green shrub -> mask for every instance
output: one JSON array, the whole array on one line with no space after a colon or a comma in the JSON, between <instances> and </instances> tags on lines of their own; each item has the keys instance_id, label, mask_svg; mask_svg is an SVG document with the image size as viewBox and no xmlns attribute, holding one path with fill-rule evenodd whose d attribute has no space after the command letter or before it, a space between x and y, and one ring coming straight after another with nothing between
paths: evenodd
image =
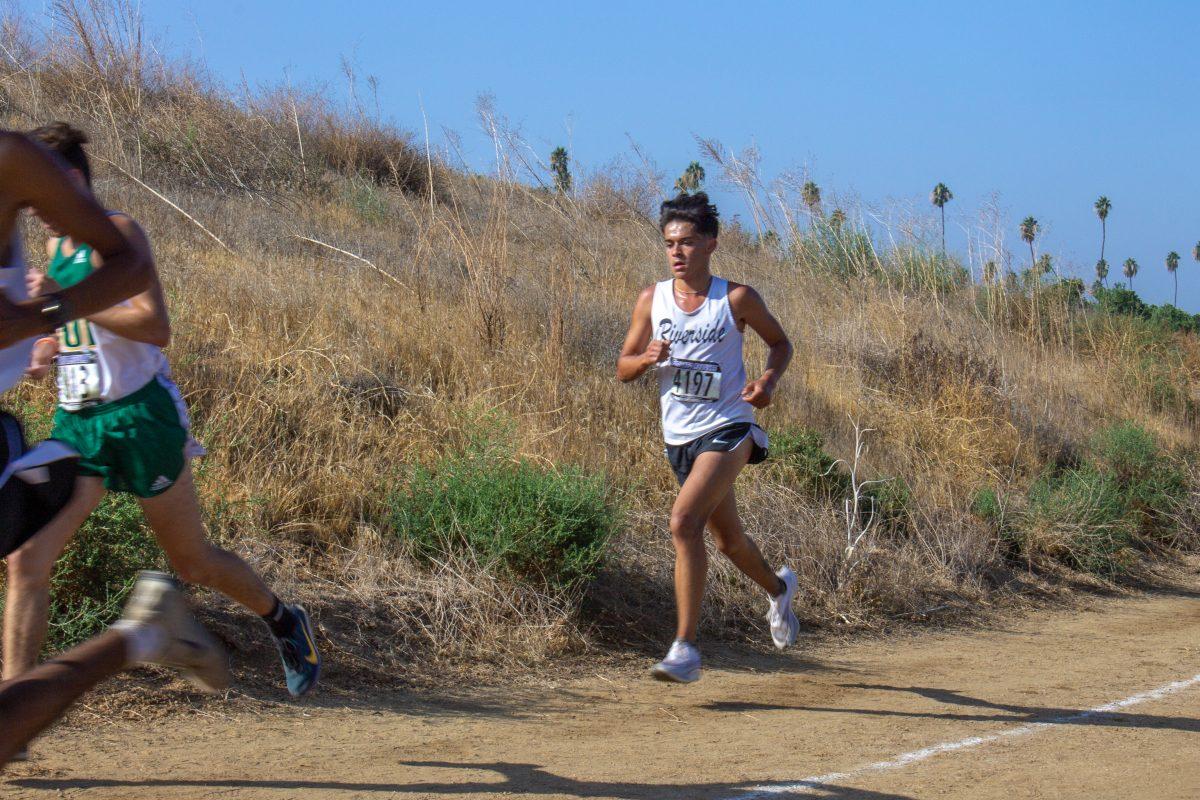
<instances>
[{"instance_id":1,"label":"green shrub","mask_svg":"<svg viewBox=\"0 0 1200 800\"><path fill-rule=\"evenodd\" d=\"M1082 280L1075 278L1060 278L1044 284L1040 291L1044 300L1049 303L1057 303L1072 308L1081 308L1084 304L1085 285Z\"/></svg>"},{"instance_id":2,"label":"green shrub","mask_svg":"<svg viewBox=\"0 0 1200 800\"><path fill-rule=\"evenodd\" d=\"M24 390L25 386L18 386L12 393L16 400L15 406L9 405L8 410L20 420L25 432L26 439L31 443L35 443L48 437L52 428L54 407L30 398ZM6 398L6 403L10 403L10 398Z\"/></svg>"},{"instance_id":3,"label":"green shrub","mask_svg":"<svg viewBox=\"0 0 1200 800\"><path fill-rule=\"evenodd\" d=\"M56 652L84 640L115 620L139 570L163 568L164 558L152 535L143 522L140 508L131 496L109 494L80 530L56 565L51 584L50 629L46 646L48 652Z\"/></svg>"},{"instance_id":4,"label":"green shrub","mask_svg":"<svg viewBox=\"0 0 1200 800\"><path fill-rule=\"evenodd\" d=\"M1137 529L1136 521L1127 506L1115 478L1090 466L1077 469L1053 470L1045 473L1030 487L1027 507L1020 524L1025 534L1031 538L1031 544L1075 568L1092 573L1110 575L1122 571L1128 564Z\"/></svg>"},{"instance_id":5,"label":"green shrub","mask_svg":"<svg viewBox=\"0 0 1200 800\"><path fill-rule=\"evenodd\" d=\"M815 273L828 275L844 280L875 274L880 267L869 233L849 226L833 226L828 220L816 219L811 230L794 239L789 250L792 259L805 265Z\"/></svg>"},{"instance_id":6,"label":"green shrub","mask_svg":"<svg viewBox=\"0 0 1200 800\"><path fill-rule=\"evenodd\" d=\"M984 487L977 492L971 504L971 513L986 521L1001 525L1004 514L1004 506L998 491L991 487Z\"/></svg>"},{"instance_id":7,"label":"green shrub","mask_svg":"<svg viewBox=\"0 0 1200 800\"><path fill-rule=\"evenodd\" d=\"M1093 292L1100 310L1106 313L1130 316L1146 319L1150 317L1150 307L1133 291L1119 283L1110 288L1100 287Z\"/></svg>"},{"instance_id":8,"label":"green shrub","mask_svg":"<svg viewBox=\"0 0 1200 800\"><path fill-rule=\"evenodd\" d=\"M840 470L836 460L824 451L824 438L819 432L805 428L786 428L771 432L770 447L771 458L768 462L781 478L802 492L825 497L840 497L849 491L849 476Z\"/></svg>"},{"instance_id":9,"label":"green shrub","mask_svg":"<svg viewBox=\"0 0 1200 800\"><path fill-rule=\"evenodd\" d=\"M1163 454L1151 434L1133 423L1122 422L1104 428L1092 438L1082 462L1072 467L1048 469L1034 480L1018 510L1007 514L997 491L986 487L976 495L971 511L993 525L1001 539L1011 542L1025 559L1047 556L1084 571L1110 576L1126 570L1134 558L1137 545L1168 541L1176 531L1171 509L1177 507L1186 491L1186 479L1177 464Z\"/></svg>"},{"instance_id":10,"label":"green shrub","mask_svg":"<svg viewBox=\"0 0 1200 800\"><path fill-rule=\"evenodd\" d=\"M824 438L819 432L805 428L787 428L771 432L771 458L768 462L777 477L799 491L817 498L831 500L841 501L850 496L852 487L849 473L838 461L824 451ZM860 515L865 526L875 514L882 525L895 525L905 521L911 500L911 492L907 484L897 478L885 478L871 483L862 490L860 498Z\"/></svg>"},{"instance_id":11,"label":"green shrub","mask_svg":"<svg viewBox=\"0 0 1200 800\"><path fill-rule=\"evenodd\" d=\"M1159 306L1153 306L1150 315L1150 322L1170 331L1200 333L1200 315L1192 315L1170 304L1166 304Z\"/></svg>"},{"instance_id":12,"label":"green shrub","mask_svg":"<svg viewBox=\"0 0 1200 800\"><path fill-rule=\"evenodd\" d=\"M891 477L872 484L864 490L868 510L877 515L881 525L893 527L902 525L907 521L909 508L912 502L912 492L908 485L899 478Z\"/></svg>"},{"instance_id":13,"label":"green shrub","mask_svg":"<svg viewBox=\"0 0 1200 800\"><path fill-rule=\"evenodd\" d=\"M407 488L390 497L390 525L395 534L422 560L440 559L452 555L469 555L514 579L556 591L572 591L593 578L610 538L618 529L621 516L609 493L603 475L589 473L577 467L547 468L514 455L512 447L491 437L477 437L442 458L430 468L413 469Z\"/></svg>"},{"instance_id":14,"label":"green shrub","mask_svg":"<svg viewBox=\"0 0 1200 800\"><path fill-rule=\"evenodd\" d=\"M1123 422L1108 427L1099 432L1090 443L1090 457L1100 470L1112 477L1125 507L1134 516L1139 534L1145 537L1158 537L1172 533L1173 523L1169 511L1186 492L1186 480L1177 463L1164 455L1151 435L1145 430L1130 422Z\"/></svg>"},{"instance_id":15,"label":"green shrub","mask_svg":"<svg viewBox=\"0 0 1200 800\"><path fill-rule=\"evenodd\" d=\"M1155 327L1164 331L1200 333L1200 315L1191 315L1171 304L1157 305L1147 304L1134 292L1118 282L1113 288L1093 287L1093 293L1099 309L1104 313L1133 317L1147 320Z\"/></svg>"},{"instance_id":16,"label":"green shrub","mask_svg":"<svg viewBox=\"0 0 1200 800\"><path fill-rule=\"evenodd\" d=\"M381 224L389 218L389 206L386 196L381 188L377 184L366 178L355 176L347 180L342 187L342 193L343 201L365 222L377 224Z\"/></svg>"}]
</instances>

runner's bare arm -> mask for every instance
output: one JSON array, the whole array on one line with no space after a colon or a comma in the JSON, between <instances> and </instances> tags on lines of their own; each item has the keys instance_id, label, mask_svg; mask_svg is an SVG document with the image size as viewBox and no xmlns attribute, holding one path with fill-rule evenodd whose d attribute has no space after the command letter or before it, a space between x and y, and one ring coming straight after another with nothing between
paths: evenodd
<instances>
[{"instance_id":1,"label":"runner's bare arm","mask_svg":"<svg viewBox=\"0 0 1200 800\"><path fill-rule=\"evenodd\" d=\"M89 244L104 260L106 268L60 294L63 304L75 314L85 316L109 307L148 288L152 275L151 267L120 233L98 204L73 185L59 163L49 152L18 134L0 132L0 192L7 214L24 207L33 207L42 218L76 241ZM32 335L50 332L53 326L40 312L44 299L14 304L0 297L0 347Z\"/></svg>"},{"instance_id":2,"label":"runner's bare arm","mask_svg":"<svg viewBox=\"0 0 1200 800\"><path fill-rule=\"evenodd\" d=\"M171 328L164 295L148 240L140 226L131 217L121 214L109 217L118 229L150 265L154 275L151 287L145 291L132 297L128 304L118 305L88 316L90 321L124 338L165 348L170 342ZM101 268L107 267L102 261Z\"/></svg>"},{"instance_id":3,"label":"runner's bare arm","mask_svg":"<svg viewBox=\"0 0 1200 800\"><path fill-rule=\"evenodd\" d=\"M155 278L150 288L124 303L88 316L88 320L124 338L165 348L169 344L171 332L164 294L155 269ZM139 225L125 214L109 215L116 227L153 267L154 263L148 240ZM34 297L60 291L59 285L45 273L32 271L27 279L27 286L30 296ZM98 267L104 266L102 260L93 253L94 264ZM58 244L47 246L52 255L57 249ZM60 240L52 239L55 244Z\"/></svg>"},{"instance_id":4,"label":"runner's bare arm","mask_svg":"<svg viewBox=\"0 0 1200 800\"><path fill-rule=\"evenodd\" d=\"M765 408L770 404L775 387L791 361L793 348L783 328L771 313L759 294L751 286L737 285L729 291L729 299L735 318L756 332L769 348L766 367L760 378L748 381L742 393L742 398L757 408Z\"/></svg>"},{"instance_id":5,"label":"runner's bare arm","mask_svg":"<svg viewBox=\"0 0 1200 800\"><path fill-rule=\"evenodd\" d=\"M652 333L651 308L653 299L654 287L650 286L639 295L633 314L630 326L617 363L617 377L624 382L635 380L657 362L665 360L669 351L669 343L664 340L651 341Z\"/></svg>"}]
</instances>

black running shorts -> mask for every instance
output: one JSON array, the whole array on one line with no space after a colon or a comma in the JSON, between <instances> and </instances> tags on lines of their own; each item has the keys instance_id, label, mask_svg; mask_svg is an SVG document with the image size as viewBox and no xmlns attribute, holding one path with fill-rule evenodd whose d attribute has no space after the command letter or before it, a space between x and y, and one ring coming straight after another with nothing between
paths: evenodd
<instances>
[{"instance_id":1,"label":"black running shorts","mask_svg":"<svg viewBox=\"0 0 1200 800\"><path fill-rule=\"evenodd\" d=\"M23 431L19 421L10 414L0 411L0 481L0 546L0 558L5 557L18 548L54 517L70 500L76 476L76 459L69 458L55 461L38 468L35 482L28 481L20 475L10 475L4 480L8 465L24 454L27 449Z\"/></svg>"},{"instance_id":2,"label":"black running shorts","mask_svg":"<svg viewBox=\"0 0 1200 800\"><path fill-rule=\"evenodd\" d=\"M758 427L750 423L734 423L717 429L703 436L681 445L666 445L665 454L680 484L684 483L691 471L698 455L705 452L728 452L737 448L747 437L751 437L752 447L749 464L757 464L763 462L768 456L767 449L759 445L752 435L752 429Z\"/></svg>"}]
</instances>

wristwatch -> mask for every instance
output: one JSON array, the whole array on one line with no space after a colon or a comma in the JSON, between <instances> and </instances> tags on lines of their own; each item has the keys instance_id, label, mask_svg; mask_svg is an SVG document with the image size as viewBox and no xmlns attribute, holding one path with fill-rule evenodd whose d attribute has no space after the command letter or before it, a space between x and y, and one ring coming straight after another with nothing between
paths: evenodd
<instances>
[{"instance_id":1,"label":"wristwatch","mask_svg":"<svg viewBox=\"0 0 1200 800\"><path fill-rule=\"evenodd\" d=\"M53 331L71 321L72 317L69 305L58 291L45 296L39 309L41 318L48 327L48 331Z\"/></svg>"}]
</instances>

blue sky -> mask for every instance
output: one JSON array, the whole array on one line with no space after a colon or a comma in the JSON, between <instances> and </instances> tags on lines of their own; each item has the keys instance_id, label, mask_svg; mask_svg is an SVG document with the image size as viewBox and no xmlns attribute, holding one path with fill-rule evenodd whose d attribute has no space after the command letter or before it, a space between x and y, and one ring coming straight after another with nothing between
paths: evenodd
<instances>
[{"instance_id":1,"label":"blue sky","mask_svg":"<svg viewBox=\"0 0 1200 800\"><path fill-rule=\"evenodd\" d=\"M933 220L928 191L940 179L956 194L947 209L949 247L965 251L964 231L994 195L1005 213L1018 269L1023 246L1015 231L1024 215L1037 216L1045 232L1038 248L1056 254L1058 265L1090 276L1099 251L1099 225L1091 206L1100 193L1111 199L1107 256L1114 277L1128 256L1141 264L1134 286L1153 303L1171 300L1172 284L1162 263L1169 250L1181 253L1179 305L1200 313L1200 269L1190 252L1200 238L1199 75L1196 52L1200 2L913 2L571 3L429 3L206 0L202 3L157 0L142 4L150 31L168 52L199 59L222 81L272 85L285 79L344 95L343 58L378 80L382 115L412 131L421 131L420 96L437 140L445 127L461 133L469 156L485 169L489 152L474 113L475 98L485 91L543 155L559 143L568 146L579 170L596 169L628 151L631 138L672 177L699 155L695 136L717 138L733 151L757 144L767 179L785 170L807 169L826 193L856 198L871 208L895 202ZM727 215L745 211L730 192L712 185ZM42 9L46 0L26 0L27 8Z\"/></svg>"}]
</instances>

